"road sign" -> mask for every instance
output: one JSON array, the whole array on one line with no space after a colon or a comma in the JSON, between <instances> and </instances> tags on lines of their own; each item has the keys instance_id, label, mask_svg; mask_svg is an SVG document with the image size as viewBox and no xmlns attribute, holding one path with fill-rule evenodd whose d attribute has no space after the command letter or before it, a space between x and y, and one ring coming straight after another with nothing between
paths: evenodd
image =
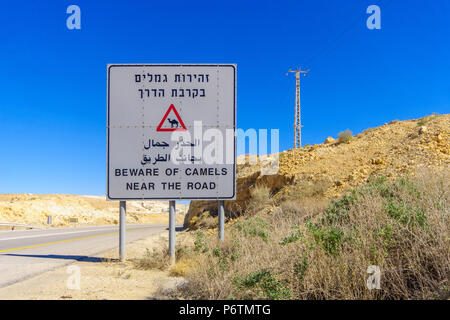
<instances>
[{"instance_id":1,"label":"road sign","mask_svg":"<svg viewBox=\"0 0 450 320\"><path fill-rule=\"evenodd\" d=\"M166 199L170 200L185 199L235 199L236 189L235 181L236 161L236 66L231 64L112 64L107 67L108 92L107 97L107 199L113 200Z\"/></svg>"}]
</instances>

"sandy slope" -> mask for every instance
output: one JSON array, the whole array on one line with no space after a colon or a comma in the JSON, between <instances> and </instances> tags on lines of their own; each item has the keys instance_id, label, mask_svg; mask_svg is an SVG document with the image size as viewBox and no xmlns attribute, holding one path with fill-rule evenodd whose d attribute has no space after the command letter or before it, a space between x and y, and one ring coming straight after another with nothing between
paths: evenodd
<instances>
[{"instance_id":1,"label":"sandy slope","mask_svg":"<svg viewBox=\"0 0 450 320\"><path fill-rule=\"evenodd\" d=\"M323 144L307 145L301 148L287 150L280 153L263 157L256 164L249 161L251 159L248 155L238 157L237 176L237 197L235 201L225 201L226 213L230 216L240 215L244 211L251 196L251 189L259 185L267 185L274 197L282 197L293 186L297 186L299 191L321 187L326 198L334 198L339 196L347 190L364 183L372 176L385 176L391 178L407 174L414 174L421 170L433 169L450 170L450 114L443 115L429 116L421 119L400 121L392 121L376 128L370 128L352 137L348 143L343 143L329 136ZM217 204L212 201L192 201L188 212L185 218L185 226L193 226L205 211L217 214ZM271 175L264 175L261 170L270 163L270 159L275 160L279 155L279 168Z\"/></svg>"}]
</instances>

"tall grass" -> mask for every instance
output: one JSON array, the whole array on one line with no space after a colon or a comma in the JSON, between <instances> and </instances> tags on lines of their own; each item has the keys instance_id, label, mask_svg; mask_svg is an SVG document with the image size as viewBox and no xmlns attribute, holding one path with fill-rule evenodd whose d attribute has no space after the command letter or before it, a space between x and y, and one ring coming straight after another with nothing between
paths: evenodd
<instances>
[{"instance_id":1,"label":"tall grass","mask_svg":"<svg viewBox=\"0 0 450 320\"><path fill-rule=\"evenodd\" d=\"M269 200L267 192L259 190L258 200L249 209L248 216L229 228L224 243L218 242L215 237L200 237L189 259L196 265L186 275L189 284L183 290L185 297L201 299L433 299L449 297L450 256L449 172L423 174L415 178L406 177L393 181L382 178L373 179L366 184L331 202L324 208L311 201L291 199L274 207ZM369 275L366 270L372 265L378 266L381 271L381 288L369 290L366 284ZM261 210L261 203L270 204L271 210Z\"/></svg>"}]
</instances>

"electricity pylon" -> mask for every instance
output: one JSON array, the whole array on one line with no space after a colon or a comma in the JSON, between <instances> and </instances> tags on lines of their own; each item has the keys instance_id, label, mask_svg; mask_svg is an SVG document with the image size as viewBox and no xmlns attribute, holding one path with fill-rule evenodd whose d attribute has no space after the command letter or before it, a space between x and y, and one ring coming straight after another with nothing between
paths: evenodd
<instances>
[{"instance_id":1,"label":"electricity pylon","mask_svg":"<svg viewBox=\"0 0 450 320\"><path fill-rule=\"evenodd\" d=\"M304 71L301 70L301 68L297 68L297 70L293 70L289 69L288 73L286 73L287 76L289 72L290 73L295 73L296 78L296 82L295 105L295 112L294 135L294 148L298 148L297 147L301 148L301 119L300 96L300 73L303 73L305 77L306 75L310 70Z\"/></svg>"}]
</instances>

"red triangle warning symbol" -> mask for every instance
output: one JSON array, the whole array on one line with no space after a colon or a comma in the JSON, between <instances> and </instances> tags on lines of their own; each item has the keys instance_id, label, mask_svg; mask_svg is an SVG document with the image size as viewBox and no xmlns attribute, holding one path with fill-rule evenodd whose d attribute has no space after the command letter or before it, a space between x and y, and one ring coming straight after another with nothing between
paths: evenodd
<instances>
[{"instance_id":1,"label":"red triangle warning symbol","mask_svg":"<svg viewBox=\"0 0 450 320\"><path fill-rule=\"evenodd\" d=\"M173 104L171 104L157 128L156 131L185 131L187 130L179 114ZM169 118L168 117L171 112L172 110L174 114L176 118L177 119Z\"/></svg>"}]
</instances>

